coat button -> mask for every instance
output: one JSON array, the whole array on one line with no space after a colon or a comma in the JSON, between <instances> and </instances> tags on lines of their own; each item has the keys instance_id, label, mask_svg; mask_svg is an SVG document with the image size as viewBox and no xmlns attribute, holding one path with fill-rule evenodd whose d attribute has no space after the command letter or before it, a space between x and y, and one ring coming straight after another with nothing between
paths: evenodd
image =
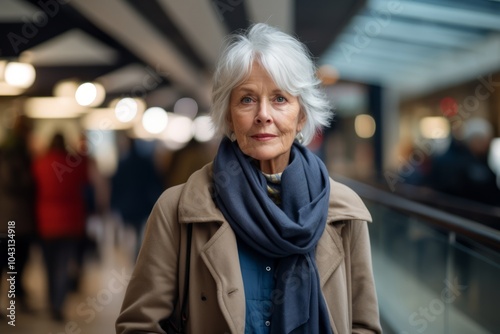
<instances>
[{"instance_id":1,"label":"coat button","mask_svg":"<svg viewBox=\"0 0 500 334\"><path fill-rule=\"evenodd\" d=\"M265 269L267 270L265 271L269 271L267 272L271 271L271 267L269 266L268 265Z\"/></svg>"},{"instance_id":2,"label":"coat button","mask_svg":"<svg viewBox=\"0 0 500 334\"><path fill-rule=\"evenodd\" d=\"M269 327L271 323L268 319L266 322L265 320L265 326L268 327Z\"/></svg>"}]
</instances>

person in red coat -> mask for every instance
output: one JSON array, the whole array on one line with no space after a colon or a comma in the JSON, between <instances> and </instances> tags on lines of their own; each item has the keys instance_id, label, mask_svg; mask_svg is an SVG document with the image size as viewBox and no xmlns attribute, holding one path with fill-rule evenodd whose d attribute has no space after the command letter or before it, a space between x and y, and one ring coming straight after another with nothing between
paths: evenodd
<instances>
[{"instance_id":1,"label":"person in red coat","mask_svg":"<svg viewBox=\"0 0 500 334\"><path fill-rule=\"evenodd\" d=\"M49 298L53 317L57 320L63 320L63 305L69 288L70 274L68 270L70 264L75 258L78 245L85 234L85 223L86 213L84 195L84 188L87 183L87 161L86 156L73 154L67 151L64 136L58 132L54 137L48 151L34 162L33 171L37 186L36 210L38 229L41 240L48 277Z\"/></svg>"}]
</instances>

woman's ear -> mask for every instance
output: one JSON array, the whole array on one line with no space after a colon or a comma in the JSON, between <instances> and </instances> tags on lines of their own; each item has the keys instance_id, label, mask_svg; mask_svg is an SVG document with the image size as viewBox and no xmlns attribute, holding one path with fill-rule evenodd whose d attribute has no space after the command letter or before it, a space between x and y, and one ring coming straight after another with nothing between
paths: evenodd
<instances>
[{"instance_id":1,"label":"woman's ear","mask_svg":"<svg viewBox=\"0 0 500 334\"><path fill-rule=\"evenodd\" d=\"M230 111L228 110L226 114L226 121L228 126L231 131L234 131L234 128L231 115Z\"/></svg>"},{"instance_id":2,"label":"woman's ear","mask_svg":"<svg viewBox=\"0 0 500 334\"><path fill-rule=\"evenodd\" d=\"M297 132L300 132L303 128L306 122L307 118L306 113L301 110L300 110L298 123L297 126Z\"/></svg>"}]
</instances>

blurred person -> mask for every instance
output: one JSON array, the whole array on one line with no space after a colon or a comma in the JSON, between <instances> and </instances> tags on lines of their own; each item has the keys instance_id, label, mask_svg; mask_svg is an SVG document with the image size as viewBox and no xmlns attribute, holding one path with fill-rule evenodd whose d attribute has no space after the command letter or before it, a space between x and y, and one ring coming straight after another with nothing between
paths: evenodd
<instances>
[{"instance_id":1,"label":"blurred person","mask_svg":"<svg viewBox=\"0 0 500 334\"><path fill-rule=\"evenodd\" d=\"M109 180L99 169L96 159L91 154L86 134L81 134L79 141L78 150L79 155L86 158L87 171L88 177L88 183L85 192L87 207L87 213L90 215L103 215L107 214L110 208L110 196L111 189Z\"/></svg>"},{"instance_id":2,"label":"blurred person","mask_svg":"<svg viewBox=\"0 0 500 334\"><path fill-rule=\"evenodd\" d=\"M13 128L8 133L4 141L0 146L0 234L6 234L9 221L15 221L15 270L8 270L17 272L15 284L16 303L21 310L31 311L25 289L22 283L24 276L24 270L28 261L31 247L36 240L35 195L35 182L32 172L32 159L28 144L31 128L30 120L23 115L16 117ZM7 242L1 244L0 255L0 273L7 268Z\"/></svg>"},{"instance_id":3,"label":"blurred person","mask_svg":"<svg viewBox=\"0 0 500 334\"><path fill-rule=\"evenodd\" d=\"M111 177L111 208L120 214L121 219L126 227L131 227L134 234L135 240L134 261L140 247L142 238L142 230L157 198L163 190L162 180L154 164L152 157L140 154L137 141L125 135L118 134L121 147L121 154L115 174Z\"/></svg>"},{"instance_id":4,"label":"blurred person","mask_svg":"<svg viewBox=\"0 0 500 334\"><path fill-rule=\"evenodd\" d=\"M63 308L66 297L70 287L71 265L75 264L79 247L85 234L85 226L86 212L84 194L84 189L88 181L86 156L71 153L67 150L64 136L60 133L56 133L53 137L49 149L34 162L33 170L37 186L37 193L36 204L38 228L41 240L48 280L48 292L52 316L55 320L64 321Z\"/></svg>"},{"instance_id":5,"label":"blurred person","mask_svg":"<svg viewBox=\"0 0 500 334\"><path fill-rule=\"evenodd\" d=\"M437 190L456 196L496 206L500 206L500 191L497 185L496 176L488 164L488 154L491 141L493 137L493 130L491 125L487 120L480 118L473 118L466 121L463 126L462 140L453 139L448 150L444 154L434 157L431 162L431 169L429 175L429 186Z\"/></svg>"},{"instance_id":6,"label":"blurred person","mask_svg":"<svg viewBox=\"0 0 500 334\"><path fill-rule=\"evenodd\" d=\"M80 136L77 149L77 154L83 159L85 159L85 164L87 168L87 182L85 183L83 192L84 196L86 219L85 226L86 232L78 244L74 269L71 274L70 287L70 291L77 291L80 287L84 264L85 256L89 254L97 255L97 236L88 232L89 228L89 224L104 224L104 217L108 214L110 207L110 189L109 180L100 172L96 161L91 155L89 149L86 135L83 132Z\"/></svg>"},{"instance_id":7,"label":"blurred person","mask_svg":"<svg viewBox=\"0 0 500 334\"><path fill-rule=\"evenodd\" d=\"M169 187L185 183L191 174L202 167L213 159L213 156L211 148L208 144L201 143L193 139L183 148L174 152L172 157L169 159L170 163L165 174L167 179L166 185Z\"/></svg>"},{"instance_id":8,"label":"blurred person","mask_svg":"<svg viewBox=\"0 0 500 334\"><path fill-rule=\"evenodd\" d=\"M398 165L399 175L395 176L394 181L400 181L408 184L420 186L424 185L429 180L431 160L432 156L415 144L411 138L401 140L399 148L399 161L403 161L406 163ZM418 163L411 163L415 161L415 157L418 153ZM391 181L394 179L388 179ZM392 185L391 182L387 182Z\"/></svg>"},{"instance_id":9,"label":"blurred person","mask_svg":"<svg viewBox=\"0 0 500 334\"><path fill-rule=\"evenodd\" d=\"M144 241L116 325L116 333L165 333L169 319L180 314L183 292L188 291L187 312L181 316L186 333L380 333L379 315L373 278L367 222L371 217L361 199L349 188L330 179L324 163L306 147L318 130L329 123L331 116L330 108L319 89L314 65L305 46L294 38L265 24L255 24L244 34L232 36L218 63L213 81L212 116L217 132L224 135L214 161L193 174L185 184L169 188L159 199L149 218ZM185 285L187 258L186 240L192 240L190 251L190 273Z\"/></svg>"}]
</instances>

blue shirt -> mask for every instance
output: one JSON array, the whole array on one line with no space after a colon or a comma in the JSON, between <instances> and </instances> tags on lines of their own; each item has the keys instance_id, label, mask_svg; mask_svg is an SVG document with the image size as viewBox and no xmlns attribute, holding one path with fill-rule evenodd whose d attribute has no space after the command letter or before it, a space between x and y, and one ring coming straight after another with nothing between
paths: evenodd
<instances>
[{"instance_id":1,"label":"blue shirt","mask_svg":"<svg viewBox=\"0 0 500 334\"><path fill-rule=\"evenodd\" d=\"M268 334L270 329L271 319L273 307L272 300L272 292L275 287L275 281L274 277L275 269L275 261L257 253L242 241L238 238L238 251L243 280L246 304L246 315L245 334Z\"/></svg>"}]
</instances>

